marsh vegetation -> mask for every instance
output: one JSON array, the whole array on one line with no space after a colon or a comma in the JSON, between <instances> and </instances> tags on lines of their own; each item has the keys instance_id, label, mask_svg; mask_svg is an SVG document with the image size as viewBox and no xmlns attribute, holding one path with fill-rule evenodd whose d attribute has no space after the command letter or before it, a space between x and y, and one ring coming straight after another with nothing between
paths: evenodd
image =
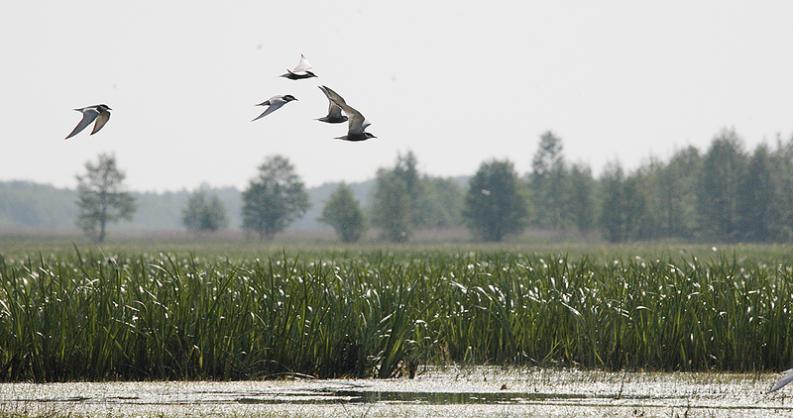
<instances>
[{"instance_id":1,"label":"marsh vegetation","mask_svg":"<svg viewBox=\"0 0 793 418\"><path fill-rule=\"evenodd\" d=\"M137 250L37 252L11 252L0 259L0 380L231 379L268 377L284 373L301 373L319 377L387 377L412 374L418 364L472 364L566 366L612 370L625 369L707 371L778 371L793 365L793 325L789 319L793 296L793 263L782 255L787 251L756 248L741 257L738 253L670 254L655 258L633 255L627 250L558 255L493 248L479 251L432 249L319 250L248 253L149 253Z\"/></svg>"}]
</instances>

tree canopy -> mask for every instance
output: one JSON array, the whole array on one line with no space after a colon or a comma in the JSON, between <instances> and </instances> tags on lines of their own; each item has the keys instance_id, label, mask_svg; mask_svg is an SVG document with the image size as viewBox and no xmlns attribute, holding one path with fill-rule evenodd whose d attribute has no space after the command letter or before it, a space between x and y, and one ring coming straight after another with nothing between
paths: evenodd
<instances>
[{"instance_id":1,"label":"tree canopy","mask_svg":"<svg viewBox=\"0 0 793 418\"><path fill-rule=\"evenodd\" d=\"M331 225L341 240L349 243L358 241L365 231L365 224L364 215L350 188L343 182L330 197L324 206L321 218L319 220L324 223Z\"/></svg>"},{"instance_id":2,"label":"tree canopy","mask_svg":"<svg viewBox=\"0 0 793 418\"><path fill-rule=\"evenodd\" d=\"M219 197L215 194L210 195L206 187L201 187L189 195L187 203L182 212L182 221L184 226L189 230L195 232L213 232L228 226L228 219L225 208Z\"/></svg>"},{"instance_id":3,"label":"tree canopy","mask_svg":"<svg viewBox=\"0 0 793 418\"><path fill-rule=\"evenodd\" d=\"M118 168L115 156L111 154L100 154L96 163L85 162L86 173L76 176L78 183L78 199L77 203L79 210L77 225L88 235L92 237L98 242L103 242L106 237L106 224L123 219L131 219L136 209L135 202L131 195L123 190L123 181L126 175Z\"/></svg>"},{"instance_id":4,"label":"tree canopy","mask_svg":"<svg viewBox=\"0 0 793 418\"><path fill-rule=\"evenodd\" d=\"M279 155L275 155L267 158L263 164L258 167L259 174L250 181L248 186L243 192L243 228L256 233L263 238L270 239L277 233L283 230L292 222L302 216L309 207L309 201L304 184L287 158Z\"/></svg>"},{"instance_id":5,"label":"tree canopy","mask_svg":"<svg viewBox=\"0 0 793 418\"><path fill-rule=\"evenodd\" d=\"M501 241L506 235L517 233L523 230L528 220L528 204L526 198L522 192L518 176L511 162L494 160L482 164L470 182L468 192L465 199L464 219L469 228L477 237L489 241Z\"/></svg>"}]
</instances>

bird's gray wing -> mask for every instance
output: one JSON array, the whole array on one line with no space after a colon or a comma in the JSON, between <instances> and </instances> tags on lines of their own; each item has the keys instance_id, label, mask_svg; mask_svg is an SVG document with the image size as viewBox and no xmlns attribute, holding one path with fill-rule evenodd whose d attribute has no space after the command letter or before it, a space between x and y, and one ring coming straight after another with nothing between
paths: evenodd
<instances>
[{"instance_id":1,"label":"bird's gray wing","mask_svg":"<svg viewBox=\"0 0 793 418\"><path fill-rule=\"evenodd\" d=\"M780 389L792 381L793 381L793 369L789 369L784 372L782 377L778 380L777 380L769 391L772 392Z\"/></svg>"},{"instance_id":2,"label":"bird's gray wing","mask_svg":"<svg viewBox=\"0 0 793 418\"><path fill-rule=\"evenodd\" d=\"M323 91L330 101L334 103L341 108L348 117L348 130L349 134L362 134L365 128L364 124L365 118L361 113L347 104L344 98L334 91L326 86L320 86L320 89Z\"/></svg>"},{"instance_id":3,"label":"bird's gray wing","mask_svg":"<svg viewBox=\"0 0 793 418\"><path fill-rule=\"evenodd\" d=\"M290 71L294 73L299 73L304 72L312 68L311 64L309 62L303 54L301 54L301 57L299 63Z\"/></svg>"},{"instance_id":4,"label":"bird's gray wing","mask_svg":"<svg viewBox=\"0 0 793 418\"><path fill-rule=\"evenodd\" d=\"M283 101L275 101L271 100L270 102L271 102L269 106L264 112L254 119L251 121L255 121L264 117L275 111L281 107L287 102Z\"/></svg>"},{"instance_id":5,"label":"bird's gray wing","mask_svg":"<svg viewBox=\"0 0 793 418\"><path fill-rule=\"evenodd\" d=\"M110 112L106 111L104 111L99 113L98 117L95 118L96 120L94 127L91 133L91 135L92 135L98 132L109 120L110 116Z\"/></svg>"},{"instance_id":6,"label":"bird's gray wing","mask_svg":"<svg viewBox=\"0 0 793 418\"><path fill-rule=\"evenodd\" d=\"M346 104L346 100L333 90L326 86L322 85L323 86L319 86L319 87L330 101L335 103L338 104Z\"/></svg>"},{"instance_id":7,"label":"bird's gray wing","mask_svg":"<svg viewBox=\"0 0 793 418\"><path fill-rule=\"evenodd\" d=\"M357 134L359 135L363 133L365 128L364 124L365 118L362 114L353 108L348 105L344 104L339 105L342 109L347 115L349 119L348 124L348 134Z\"/></svg>"},{"instance_id":8,"label":"bird's gray wing","mask_svg":"<svg viewBox=\"0 0 793 418\"><path fill-rule=\"evenodd\" d=\"M332 101L329 100L328 117L334 119L340 119L342 116L342 111L341 107L340 107Z\"/></svg>"},{"instance_id":9,"label":"bird's gray wing","mask_svg":"<svg viewBox=\"0 0 793 418\"><path fill-rule=\"evenodd\" d=\"M99 116L99 112L95 109L91 108L85 109L76 109L82 112L82 119L73 130L65 139L69 139L79 133L95 120Z\"/></svg>"},{"instance_id":10,"label":"bird's gray wing","mask_svg":"<svg viewBox=\"0 0 793 418\"><path fill-rule=\"evenodd\" d=\"M344 99L336 93L330 89L324 86L318 86L323 93L325 94L329 101L328 117L337 119L341 117L341 108L336 102L344 103ZM333 94L334 98L331 98L331 94Z\"/></svg>"}]
</instances>

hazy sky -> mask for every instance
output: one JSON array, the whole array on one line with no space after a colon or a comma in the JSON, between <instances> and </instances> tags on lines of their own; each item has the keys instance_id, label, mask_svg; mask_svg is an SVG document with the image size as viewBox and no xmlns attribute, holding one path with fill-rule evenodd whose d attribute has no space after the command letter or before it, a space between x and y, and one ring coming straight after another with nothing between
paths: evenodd
<instances>
[{"instance_id":1,"label":"hazy sky","mask_svg":"<svg viewBox=\"0 0 793 418\"><path fill-rule=\"evenodd\" d=\"M357 181L372 177L377 167L391 165L398 151L415 150L423 170L438 175L472 174L483 159L510 157L521 172L528 171L539 135L549 128L563 137L567 157L599 168L613 158L633 167L651 154L664 157L685 144L705 146L721 127L734 127L749 145L793 132L792 1L597 1L500 2L496 1L317 1L284 1L0 1L0 179L27 179L71 187L84 162L103 152L115 152L133 189L162 190L209 184L244 186L268 153L288 155L309 186L332 180ZM368 130L380 137L360 144L332 140L346 132L346 125L328 125L311 120L324 115L328 104L317 83L328 84L374 123ZM100 133L89 137L90 128L68 141L63 140L81 117L71 109L105 102L114 109L109 123ZM301 99L261 120L250 122L261 110L253 105L274 95L290 93ZM277 76L296 64L301 51L310 59L320 79L292 81Z\"/></svg>"}]
</instances>

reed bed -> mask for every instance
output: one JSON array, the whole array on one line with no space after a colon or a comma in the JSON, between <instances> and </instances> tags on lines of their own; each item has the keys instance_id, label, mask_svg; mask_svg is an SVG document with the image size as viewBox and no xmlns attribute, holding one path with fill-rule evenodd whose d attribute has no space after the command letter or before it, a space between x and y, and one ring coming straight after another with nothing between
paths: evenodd
<instances>
[{"instance_id":1,"label":"reed bed","mask_svg":"<svg viewBox=\"0 0 793 418\"><path fill-rule=\"evenodd\" d=\"M596 258L496 252L443 251L376 251L270 255L229 260L218 257L135 253L75 253L0 258L0 381L50 381L126 379L251 379L300 373L321 377L355 376L386 377L413 373L417 364L475 364L569 366L615 370L620 369L738 371L777 370L793 366L793 262L721 258L671 257L650 260L638 257Z\"/></svg>"}]
</instances>

